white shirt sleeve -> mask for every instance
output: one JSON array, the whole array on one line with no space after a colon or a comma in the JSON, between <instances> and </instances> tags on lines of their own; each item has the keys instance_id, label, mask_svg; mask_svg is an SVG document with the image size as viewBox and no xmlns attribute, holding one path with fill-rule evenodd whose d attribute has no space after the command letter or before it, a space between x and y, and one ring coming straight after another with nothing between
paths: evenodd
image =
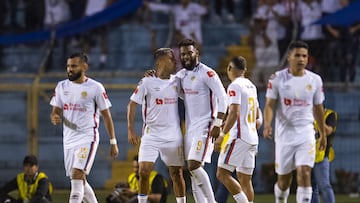
<instances>
[{"instance_id":1,"label":"white shirt sleeve","mask_svg":"<svg viewBox=\"0 0 360 203\"><path fill-rule=\"evenodd\" d=\"M157 12L155 11L166 13L170 13L172 9L172 7L168 5L160 3L151 3L151 2L147 5L149 5L149 9L152 11L153 11Z\"/></svg>"},{"instance_id":2,"label":"white shirt sleeve","mask_svg":"<svg viewBox=\"0 0 360 203\"><path fill-rule=\"evenodd\" d=\"M267 85L266 98L268 98L277 99L278 97L278 91L279 81L279 77L276 73L271 76L270 77L270 78Z\"/></svg>"},{"instance_id":3,"label":"white shirt sleeve","mask_svg":"<svg viewBox=\"0 0 360 203\"><path fill-rule=\"evenodd\" d=\"M208 70L204 76L204 80L207 85L215 95L218 100L218 112L220 112L225 113L227 108L227 95L222 83L217 73L213 70Z\"/></svg>"},{"instance_id":4,"label":"white shirt sleeve","mask_svg":"<svg viewBox=\"0 0 360 203\"><path fill-rule=\"evenodd\" d=\"M53 106L57 107L62 108L63 104L62 105L62 101L60 97L61 94L60 89L60 82L59 82L56 87L54 91L54 93L52 98L50 102L50 105Z\"/></svg>"},{"instance_id":5,"label":"white shirt sleeve","mask_svg":"<svg viewBox=\"0 0 360 203\"><path fill-rule=\"evenodd\" d=\"M315 105L322 104L324 102L325 98L324 92L323 89L323 83L321 78L319 77L321 76L317 76L316 84L316 88L314 96L314 103Z\"/></svg>"},{"instance_id":6,"label":"white shirt sleeve","mask_svg":"<svg viewBox=\"0 0 360 203\"><path fill-rule=\"evenodd\" d=\"M138 84L138 85L130 98L130 100L131 100L137 103L138 104L142 104L144 98L146 94L146 86L144 80L145 82L144 77Z\"/></svg>"},{"instance_id":7,"label":"white shirt sleeve","mask_svg":"<svg viewBox=\"0 0 360 203\"><path fill-rule=\"evenodd\" d=\"M99 83L99 84L96 91L95 101L96 103L99 107L100 111L110 108L112 106L107 94L103 85Z\"/></svg>"}]
</instances>

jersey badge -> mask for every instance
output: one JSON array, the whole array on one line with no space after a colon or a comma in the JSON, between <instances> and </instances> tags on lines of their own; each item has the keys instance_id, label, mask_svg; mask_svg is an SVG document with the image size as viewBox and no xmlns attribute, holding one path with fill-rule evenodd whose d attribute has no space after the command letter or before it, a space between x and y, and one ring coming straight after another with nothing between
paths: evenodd
<instances>
[{"instance_id":1,"label":"jersey badge","mask_svg":"<svg viewBox=\"0 0 360 203\"><path fill-rule=\"evenodd\" d=\"M269 89L272 89L272 83L269 81L267 85L268 90Z\"/></svg>"},{"instance_id":2,"label":"jersey badge","mask_svg":"<svg viewBox=\"0 0 360 203\"><path fill-rule=\"evenodd\" d=\"M312 91L312 85L311 84L307 84L306 87L307 92L308 91Z\"/></svg>"},{"instance_id":3,"label":"jersey badge","mask_svg":"<svg viewBox=\"0 0 360 203\"><path fill-rule=\"evenodd\" d=\"M88 92L84 91L82 92L81 93L81 98L85 99L87 97L87 93Z\"/></svg>"},{"instance_id":4,"label":"jersey badge","mask_svg":"<svg viewBox=\"0 0 360 203\"><path fill-rule=\"evenodd\" d=\"M215 74L215 72L213 71L207 71L208 78L209 76L210 78L214 76Z\"/></svg>"},{"instance_id":5,"label":"jersey badge","mask_svg":"<svg viewBox=\"0 0 360 203\"><path fill-rule=\"evenodd\" d=\"M229 96L232 97L232 96L236 96L236 92L234 90L230 90L229 92Z\"/></svg>"},{"instance_id":6,"label":"jersey badge","mask_svg":"<svg viewBox=\"0 0 360 203\"><path fill-rule=\"evenodd\" d=\"M195 76L192 76L191 79L191 81L194 81L195 80Z\"/></svg>"}]
</instances>

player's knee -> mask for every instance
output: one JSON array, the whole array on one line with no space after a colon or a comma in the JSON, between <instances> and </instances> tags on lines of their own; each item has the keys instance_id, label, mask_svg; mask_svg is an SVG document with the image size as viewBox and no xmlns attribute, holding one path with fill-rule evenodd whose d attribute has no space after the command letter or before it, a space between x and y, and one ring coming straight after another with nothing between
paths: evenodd
<instances>
[{"instance_id":1,"label":"player's knee","mask_svg":"<svg viewBox=\"0 0 360 203\"><path fill-rule=\"evenodd\" d=\"M140 168L139 171L139 176L143 179L148 179L150 174L151 170L146 168Z\"/></svg>"},{"instance_id":2,"label":"player's knee","mask_svg":"<svg viewBox=\"0 0 360 203\"><path fill-rule=\"evenodd\" d=\"M182 173L183 174L181 167L176 167L174 168L173 168L169 170L170 176L173 181L180 181L183 177Z\"/></svg>"}]
</instances>

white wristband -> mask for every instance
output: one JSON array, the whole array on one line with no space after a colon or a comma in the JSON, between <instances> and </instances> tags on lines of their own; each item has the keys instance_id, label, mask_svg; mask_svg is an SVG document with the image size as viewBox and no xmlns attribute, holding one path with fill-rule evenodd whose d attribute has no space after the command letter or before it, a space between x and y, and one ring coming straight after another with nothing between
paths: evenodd
<instances>
[{"instance_id":1,"label":"white wristband","mask_svg":"<svg viewBox=\"0 0 360 203\"><path fill-rule=\"evenodd\" d=\"M111 140L110 138L110 144L112 145L116 145L117 143L117 142L116 138L112 138Z\"/></svg>"},{"instance_id":2,"label":"white wristband","mask_svg":"<svg viewBox=\"0 0 360 203\"><path fill-rule=\"evenodd\" d=\"M216 118L213 123L214 126L219 127L222 125L223 121L222 119Z\"/></svg>"}]
</instances>

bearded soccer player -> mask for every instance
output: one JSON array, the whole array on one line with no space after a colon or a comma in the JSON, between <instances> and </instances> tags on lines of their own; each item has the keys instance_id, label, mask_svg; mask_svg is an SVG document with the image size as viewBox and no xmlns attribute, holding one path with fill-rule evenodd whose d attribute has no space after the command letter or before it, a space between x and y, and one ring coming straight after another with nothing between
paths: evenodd
<instances>
[{"instance_id":1,"label":"bearded soccer player","mask_svg":"<svg viewBox=\"0 0 360 203\"><path fill-rule=\"evenodd\" d=\"M97 199L92 188L85 178L89 174L92 167L99 142L99 133L98 129L101 115L105 123L105 127L110 139L110 156L115 159L118 154L118 150L112 117L110 111L111 103L102 84L92 79L87 77L85 73L88 69L88 57L83 53L76 53L67 58L67 69L68 79L59 82L56 87L54 95L49 104L53 106L50 118L53 125L63 124L63 137L64 159L66 174L71 180L71 189L69 203L80 203L84 200L86 202L96 203Z\"/></svg>"}]
</instances>

